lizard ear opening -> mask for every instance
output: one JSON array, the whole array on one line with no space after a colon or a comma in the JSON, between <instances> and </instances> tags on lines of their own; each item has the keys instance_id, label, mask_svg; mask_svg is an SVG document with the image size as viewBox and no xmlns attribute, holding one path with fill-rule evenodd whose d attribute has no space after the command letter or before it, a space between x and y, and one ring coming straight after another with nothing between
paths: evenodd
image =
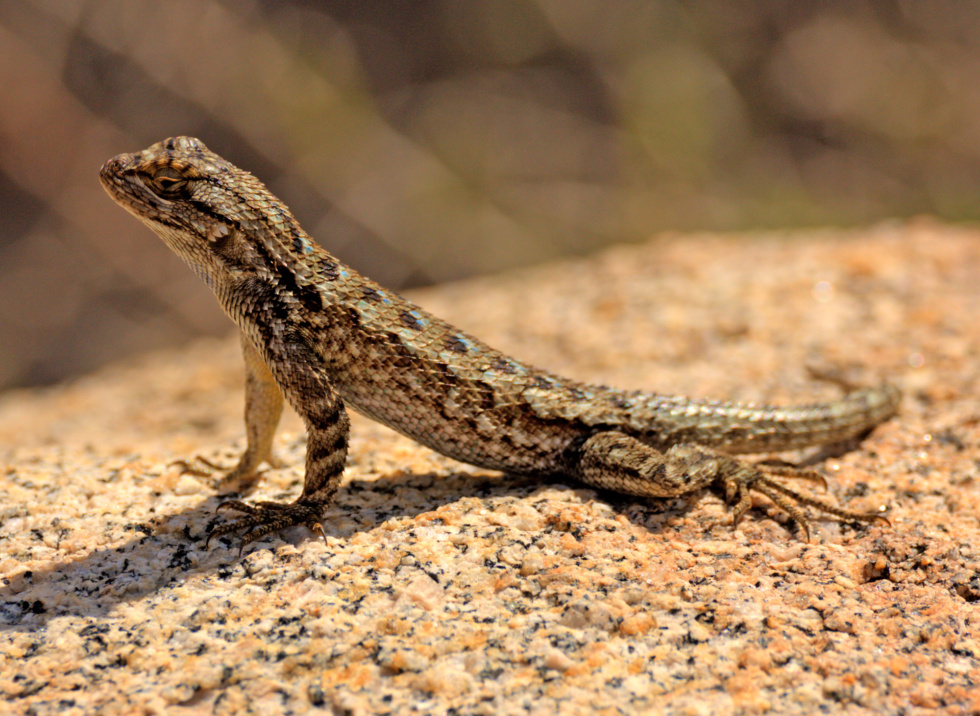
<instances>
[{"instance_id":1,"label":"lizard ear opening","mask_svg":"<svg viewBox=\"0 0 980 716\"><path fill-rule=\"evenodd\" d=\"M208 240L213 243L217 243L225 239L231 235L231 231L230 227L222 223L217 223L208 230L207 235Z\"/></svg>"}]
</instances>

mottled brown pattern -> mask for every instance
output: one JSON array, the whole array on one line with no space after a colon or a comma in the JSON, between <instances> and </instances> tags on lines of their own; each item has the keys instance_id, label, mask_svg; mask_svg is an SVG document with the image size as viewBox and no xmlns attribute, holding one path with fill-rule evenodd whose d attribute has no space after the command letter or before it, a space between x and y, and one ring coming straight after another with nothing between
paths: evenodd
<instances>
[{"instance_id":1,"label":"mottled brown pattern","mask_svg":"<svg viewBox=\"0 0 980 716\"><path fill-rule=\"evenodd\" d=\"M117 202L148 225L209 284L226 312L242 330L248 376L246 420L250 445L230 477L251 478L262 459L268 459L281 405L268 397L273 383L304 419L310 436L303 494L291 504L226 502L245 516L211 534L244 531L243 542L296 523L321 532L319 517L337 489L347 448L347 405L446 455L478 466L534 475L563 474L597 487L643 497L673 497L718 484L732 505L735 521L749 508L751 491L762 492L788 513L806 534L808 525L801 503L845 519L871 521L878 515L853 512L787 487L776 478L815 476L805 471L743 462L726 454L775 451L842 442L860 436L896 412L900 394L889 385L853 391L837 401L784 408L699 400L576 383L509 358L356 273L323 250L304 233L287 208L253 176L222 159L193 138L177 136L135 154L122 154L106 162L101 171L102 184Z\"/></svg>"}]
</instances>

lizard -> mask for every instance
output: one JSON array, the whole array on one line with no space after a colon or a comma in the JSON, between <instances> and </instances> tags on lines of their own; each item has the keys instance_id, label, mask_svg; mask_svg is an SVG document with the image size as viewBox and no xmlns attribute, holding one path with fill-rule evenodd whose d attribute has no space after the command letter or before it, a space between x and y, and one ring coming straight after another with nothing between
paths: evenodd
<instances>
[{"instance_id":1,"label":"lizard","mask_svg":"<svg viewBox=\"0 0 980 716\"><path fill-rule=\"evenodd\" d=\"M246 372L245 397L246 449L226 478L254 482L260 464L273 461L272 444L285 399L302 418L308 435L302 493L292 502L226 500L217 505L240 516L210 530L207 541L230 533L240 538L240 549L265 535L301 524L326 539L321 516L336 494L345 467L350 423L347 408L353 409L444 455L482 468L544 478L570 478L589 486L641 498L671 498L721 488L736 528L758 492L783 509L808 541L810 524L804 506L851 522L887 521L881 514L852 511L786 484L786 478L800 477L823 481L819 474L796 466L747 461L738 454L783 452L813 446L839 445L861 438L897 412L901 392L891 384L851 389L838 399L785 407L691 398L571 381L496 350L365 277L335 258L306 234L288 208L254 176L217 155L196 138L174 136L137 153L123 153L106 161L100 171L101 183L112 199L150 228L204 280L239 330Z\"/></svg>"}]
</instances>

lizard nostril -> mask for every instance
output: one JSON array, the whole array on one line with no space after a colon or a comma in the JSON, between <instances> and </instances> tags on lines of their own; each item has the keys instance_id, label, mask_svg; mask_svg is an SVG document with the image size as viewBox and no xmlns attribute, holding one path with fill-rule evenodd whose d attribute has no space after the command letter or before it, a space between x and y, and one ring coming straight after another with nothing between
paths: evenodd
<instances>
[{"instance_id":1,"label":"lizard nostril","mask_svg":"<svg viewBox=\"0 0 980 716\"><path fill-rule=\"evenodd\" d=\"M100 170L100 175L104 180L109 178L114 174L120 171L124 164L124 160L127 158L127 155L117 155L106 161L102 166Z\"/></svg>"}]
</instances>

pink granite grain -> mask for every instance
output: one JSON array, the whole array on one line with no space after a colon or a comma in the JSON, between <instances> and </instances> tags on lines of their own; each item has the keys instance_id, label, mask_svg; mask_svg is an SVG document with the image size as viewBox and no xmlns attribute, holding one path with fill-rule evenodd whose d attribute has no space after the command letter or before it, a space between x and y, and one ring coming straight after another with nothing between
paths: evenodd
<instances>
[{"instance_id":1,"label":"pink granite grain","mask_svg":"<svg viewBox=\"0 0 980 716\"><path fill-rule=\"evenodd\" d=\"M635 504L568 484L516 479L458 465L364 420L356 418L347 480L326 523L328 545L299 530L265 539L239 561L236 549L202 547L218 499L208 480L181 474L171 461L197 454L228 463L241 446L241 368L236 341L210 342L146 358L53 388L0 395L0 694L9 713L158 713L179 705L181 713L299 713L319 707L347 713L662 713L980 712L980 234L922 220L844 232L668 237L527 271L440 287L415 295L422 304L503 349L576 378L711 397L780 401L833 396L836 388L809 379L806 364L835 365L862 381L888 377L907 392L900 416L874 432L858 450L824 462L832 497L861 510L887 505L892 524L857 527L818 520L811 544L801 543L762 498L735 531L719 499ZM301 427L291 415L277 444L288 467L266 471L252 499L294 496L300 487L304 444Z\"/></svg>"}]
</instances>

